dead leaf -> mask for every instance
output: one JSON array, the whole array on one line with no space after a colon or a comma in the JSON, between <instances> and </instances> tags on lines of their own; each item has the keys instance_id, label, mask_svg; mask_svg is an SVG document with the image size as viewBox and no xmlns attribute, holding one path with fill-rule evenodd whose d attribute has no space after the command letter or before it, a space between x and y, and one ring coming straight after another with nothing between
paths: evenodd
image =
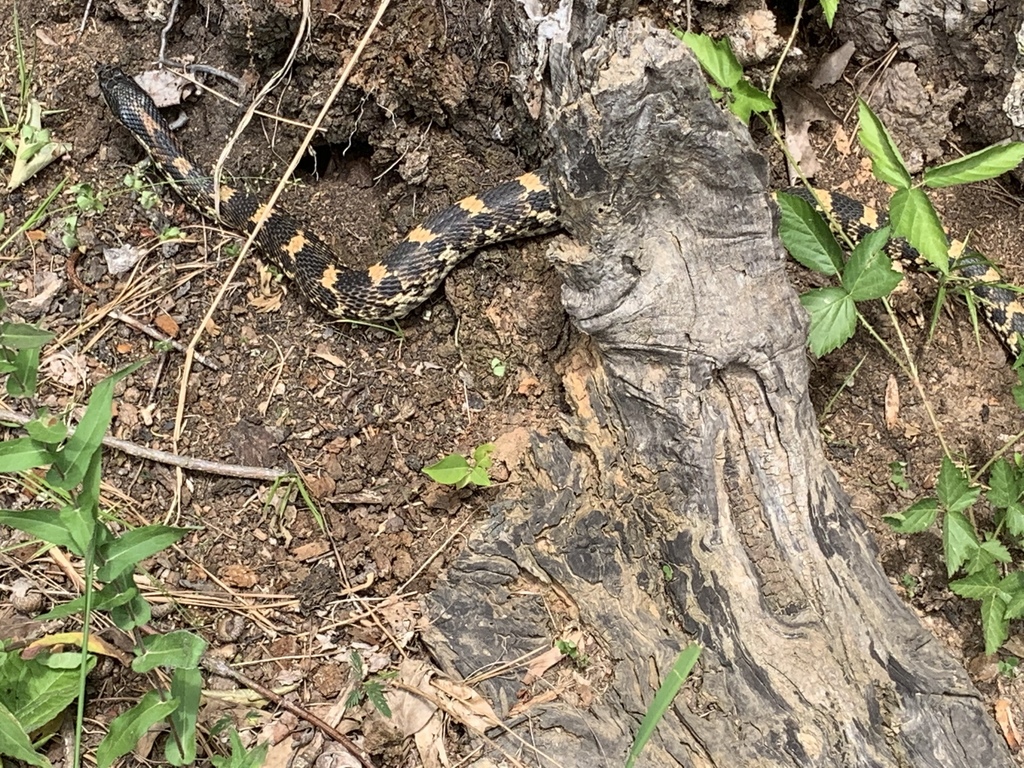
<instances>
[{"instance_id":1,"label":"dead leaf","mask_svg":"<svg viewBox=\"0 0 1024 768\"><path fill-rule=\"evenodd\" d=\"M419 730L414 734L414 739L421 761L423 768L448 768L451 764L444 746L443 719L441 711L435 711L429 721Z\"/></svg>"},{"instance_id":2,"label":"dead leaf","mask_svg":"<svg viewBox=\"0 0 1024 768\"><path fill-rule=\"evenodd\" d=\"M995 703L995 718L1001 729L1007 744L1011 751L1015 753L1019 751L1021 747L1021 739L1012 716L1011 703L1008 699L1000 698Z\"/></svg>"},{"instance_id":3,"label":"dead leaf","mask_svg":"<svg viewBox=\"0 0 1024 768\"><path fill-rule=\"evenodd\" d=\"M437 692L448 699L446 711L452 718L479 733L483 733L490 728L500 724L500 720L488 702L473 689L466 685L461 683L438 677L434 679L433 685Z\"/></svg>"},{"instance_id":4,"label":"dead leaf","mask_svg":"<svg viewBox=\"0 0 1024 768\"><path fill-rule=\"evenodd\" d=\"M387 692L387 698L392 711L392 723L406 736L412 736L426 726L437 710L436 706L423 696L419 696L407 690L397 688ZM432 699L434 694L429 681L436 671L423 661L408 659L399 664L397 680L407 687L422 691Z\"/></svg>"},{"instance_id":5,"label":"dead leaf","mask_svg":"<svg viewBox=\"0 0 1024 768\"><path fill-rule=\"evenodd\" d=\"M180 329L178 323L170 315L165 312L160 312L154 319L154 325L167 336L174 339L178 334Z\"/></svg>"},{"instance_id":6,"label":"dead leaf","mask_svg":"<svg viewBox=\"0 0 1024 768\"><path fill-rule=\"evenodd\" d=\"M838 49L822 58L810 82L811 87L816 90L825 85L830 85L835 83L840 79L856 49L855 43L848 41Z\"/></svg>"},{"instance_id":7,"label":"dead leaf","mask_svg":"<svg viewBox=\"0 0 1024 768\"><path fill-rule=\"evenodd\" d=\"M255 571L246 565L238 564L230 564L221 569L218 575L221 580L231 586L243 588L250 588L254 586L260 581Z\"/></svg>"},{"instance_id":8,"label":"dead leaf","mask_svg":"<svg viewBox=\"0 0 1024 768\"><path fill-rule=\"evenodd\" d=\"M194 86L187 80L168 69L147 70L135 77L135 82L150 95L158 107L164 107L180 105L186 88L190 93Z\"/></svg>"},{"instance_id":9,"label":"dead leaf","mask_svg":"<svg viewBox=\"0 0 1024 768\"><path fill-rule=\"evenodd\" d=\"M557 646L551 648L547 651L531 660L527 668L522 681L523 687L531 685L542 677L546 671L558 663L565 656Z\"/></svg>"},{"instance_id":10,"label":"dead leaf","mask_svg":"<svg viewBox=\"0 0 1024 768\"><path fill-rule=\"evenodd\" d=\"M796 87L780 89L778 93L785 121L785 142L791 157L789 172L790 183L796 184L800 176L796 173L796 165L808 177L816 175L820 167L817 157L809 138L810 127L813 122L838 122L836 117L821 95L807 88Z\"/></svg>"},{"instance_id":11,"label":"dead leaf","mask_svg":"<svg viewBox=\"0 0 1024 768\"><path fill-rule=\"evenodd\" d=\"M108 272L112 275L117 276L122 274L133 268L145 255L145 250L130 244L125 244L120 246L104 248L103 253Z\"/></svg>"},{"instance_id":12,"label":"dead leaf","mask_svg":"<svg viewBox=\"0 0 1024 768\"><path fill-rule=\"evenodd\" d=\"M884 398L884 418L886 426L890 431L894 430L899 423L900 399L898 382L895 376L890 374L887 381Z\"/></svg>"},{"instance_id":13,"label":"dead leaf","mask_svg":"<svg viewBox=\"0 0 1024 768\"><path fill-rule=\"evenodd\" d=\"M296 547L292 553L298 560L303 561L313 560L330 551L330 547L328 543L324 541L317 541Z\"/></svg>"}]
</instances>

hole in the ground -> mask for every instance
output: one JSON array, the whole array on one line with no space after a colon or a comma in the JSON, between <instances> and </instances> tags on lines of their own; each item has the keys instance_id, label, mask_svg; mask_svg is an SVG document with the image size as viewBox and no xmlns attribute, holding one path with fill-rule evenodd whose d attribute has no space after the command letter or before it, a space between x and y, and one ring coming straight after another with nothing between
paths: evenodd
<instances>
[{"instance_id":1,"label":"hole in the ground","mask_svg":"<svg viewBox=\"0 0 1024 768\"><path fill-rule=\"evenodd\" d=\"M354 138L347 142L341 143L326 143L312 144L307 151L297 167L295 175L307 181L316 181L331 173L341 170L348 164L362 162L368 160L373 154L372 146L364 139Z\"/></svg>"}]
</instances>

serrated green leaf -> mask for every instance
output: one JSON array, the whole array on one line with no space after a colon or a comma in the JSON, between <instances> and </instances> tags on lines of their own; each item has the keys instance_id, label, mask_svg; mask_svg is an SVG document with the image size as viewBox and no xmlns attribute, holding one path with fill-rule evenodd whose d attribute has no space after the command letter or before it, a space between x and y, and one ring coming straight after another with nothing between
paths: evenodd
<instances>
[{"instance_id":1,"label":"serrated green leaf","mask_svg":"<svg viewBox=\"0 0 1024 768\"><path fill-rule=\"evenodd\" d=\"M142 674L159 667L182 669L197 669L202 655L206 651L207 644L203 639L194 633L183 630L179 630L160 635L152 635L143 639L144 653L133 660L132 665L133 671Z\"/></svg>"},{"instance_id":2,"label":"serrated green leaf","mask_svg":"<svg viewBox=\"0 0 1024 768\"><path fill-rule=\"evenodd\" d=\"M981 611L983 634L985 641L985 654L990 655L995 654L1008 638L1008 621L1005 617L1006 602L995 596L989 596L982 600Z\"/></svg>"},{"instance_id":3,"label":"serrated green leaf","mask_svg":"<svg viewBox=\"0 0 1024 768\"><path fill-rule=\"evenodd\" d=\"M1004 611L1004 617L1007 619L1017 619L1024 616L1024 590L1011 592L1012 596Z\"/></svg>"},{"instance_id":4,"label":"serrated green leaf","mask_svg":"<svg viewBox=\"0 0 1024 768\"><path fill-rule=\"evenodd\" d=\"M6 707L0 701L0 754L28 764L42 768L51 768L51 764L46 757L38 753L33 749L31 740L22 725Z\"/></svg>"},{"instance_id":5,"label":"serrated green leaf","mask_svg":"<svg viewBox=\"0 0 1024 768\"><path fill-rule=\"evenodd\" d=\"M949 510L959 512L969 507L977 500L981 489L975 486L970 486L967 476L948 456L944 456L942 462L937 484L937 494L940 502Z\"/></svg>"},{"instance_id":6,"label":"serrated green leaf","mask_svg":"<svg viewBox=\"0 0 1024 768\"><path fill-rule=\"evenodd\" d=\"M992 565L980 571L949 583L950 589L956 594L967 598L981 600L993 595L1008 601L1011 596L1002 589L1001 582L997 568Z\"/></svg>"},{"instance_id":7,"label":"serrated green leaf","mask_svg":"<svg viewBox=\"0 0 1024 768\"><path fill-rule=\"evenodd\" d=\"M169 547L188 534L189 529L158 525L142 527L127 531L120 536L111 540L100 549L101 564L97 576L102 581L111 581L122 574L132 570L141 561Z\"/></svg>"},{"instance_id":8,"label":"serrated green leaf","mask_svg":"<svg viewBox=\"0 0 1024 768\"><path fill-rule=\"evenodd\" d=\"M949 273L949 244L939 218L926 194L921 189L907 189L896 191L890 202L890 217L894 233L903 238L921 254L927 261L938 269L945 275Z\"/></svg>"},{"instance_id":9,"label":"serrated green leaf","mask_svg":"<svg viewBox=\"0 0 1024 768\"><path fill-rule=\"evenodd\" d=\"M54 455L48 447L41 444L29 437L22 437L0 442L0 473L15 473L39 467L48 466L54 459Z\"/></svg>"},{"instance_id":10,"label":"serrated green leaf","mask_svg":"<svg viewBox=\"0 0 1024 768\"><path fill-rule=\"evenodd\" d=\"M885 522L898 532L908 534L921 532L928 528L935 522L938 512L938 500L933 498L927 498L916 502L904 512L894 515L888 515L883 518Z\"/></svg>"},{"instance_id":11,"label":"serrated green leaf","mask_svg":"<svg viewBox=\"0 0 1024 768\"><path fill-rule=\"evenodd\" d=\"M988 147L959 159L934 168L927 169L924 174L924 185L933 188L938 188L981 181L997 177L1017 167L1024 159L1024 142L1011 142L1006 144Z\"/></svg>"},{"instance_id":12,"label":"serrated green leaf","mask_svg":"<svg viewBox=\"0 0 1024 768\"><path fill-rule=\"evenodd\" d=\"M892 269L892 261L882 250L888 241L889 233L888 226L870 233L857 245L844 269L842 283L854 301L860 301L876 299L889 295L902 279L902 274Z\"/></svg>"},{"instance_id":13,"label":"serrated green leaf","mask_svg":"<svg viewBox=\"0 0 1024 768\"><path fill-rule=\"evenodd\" d=\"M858 99L858 110L861 129L858 134L860 142L868 152L872 159L872 172L879 179L901 190L911 188L911 178L902 157L888 132L866 103Z\"/></svg>"},{"instance_id":14,"label":"serrated green leaf","mask_svg":"<svg viewBox=\"0 0 1024 768\"><path fill-rule=\"evenodd\" d=\"M1003 458L998 458L993 464L990 472L989 481L990 488L987 497L990 503L999 508L1005 509L1020 498L1021 491L1020 480L1016 469Z\"/></svg>"},{"instance_id":15,"label":"serrated green leaf","mask_svg":"<svg viewBox=\"0 0 1024 768\"><path fill-rule=\"evenodd\" d=\"M688 32L683 33L681 39L693 52L701 66L720 87L731 89L743 78L742 68L732 51L728 39L724 38L717 42L707 35Z\"/></svg>"},{"instance_id":16,"label":"serrated green leaf","mask_svg":"<svg viewBox=\"0 0 1024 768\"><path fill-rule=\"evenodd\" d=\"M844 289L836 287L809 290L800 296L801 303L808 312L810 318L809 345L814 356L820 357L837 348L851 338L856 327L856 313L855 304Z\"/></svg>"},{"instance_id":17,"label":"serrated green leaf","mask_svg":"<svg viewBox=\"0 0 1024 768\"><path fill-rule=\"evenodd\" d=\"M745 80L740 80L733 88L731 94L732 98L729 103L729 108L745 125L749 125L750 115L755 112L760 113L771 112L776 106L766 94L753 86Z\"/></svg>"},{"instance_id":18,"label":"serrated green leaf","mask_svg":"<svg viewBox=\"0 0 1024 768\"><path fill-rule=\"evenodd\" d=\"M118 758L132 751L151 726L166 718L178 707L178 701L173 699L162 701L158 691L152 690L147 693L140 702L116 718L110 723L107 734L96 749L96 761L98 768L110 768Z\"/></svg>"},{"instance_id":19,"label":"serrated green leaf","mask_svg":"<svg viewBox=\"0 0 1024 768\"><path fill-rule=\"evenodd\" d=\"M830 28L832 27L834 18L838 7L838 0L820 0L820 4L827 23Z\"/></svg>"},{"instance_id":20,"label":"serrated green leaf","mask_svg":"<svg viewBox=\"0 0 1024 768\"><path fill-rule=\"evenodd\" d=\"M1010 553L1003 543L996 539L988 539L980 544L980 551L985 552L992 560L1002 563L1010 563L1013 559Z\"/></svg>"},{"instance_id":21,"label":"serrated green leaf","mask_svg":"<svg viewBox=\"0 0 1024 768\"><path fill-rule=\"evenodd\" d=\"M964 515L958 511L947 511L944 517L943 526L943 537L944 555L947 567L947 574L950 578L978 551L979 543L973 527Z\"/></svg>"},{"instance_id":22,"label":"serrated green leaf","mask_svg":"<svg viewBox=\"0 0 1024 768\"><path fill-rule=\"evenodd\" d=\"M779 235L788 253L799 263L805 267L829 275L839 275L843 267L843 258L841 249L827 224L809 202L800 197L780 192L775 196L781 214L779 228Z\"/></svg>"},{"instance_id":23,"label":"serrated green leaf","mask_svg":"<svg viewBox=\"0 0 1024 768\"><path fill-rule=\"evenodd\" d=\"M436 482L448 485L457 485L465 482L472 470L466 458L458 454L450 454L431 466L425 467L421 470Z\"/></svg>"},{"instance_id":24,"label":"serrated green leaf","mask_svg":"<svg viewBox=\"0 0 1024 768\"><path fill-rule=\"evenodd\" d=\"M1018 501L1010 504L1006 509L1005 523L1007 528L1013 536L1024 536L1024 503Z\"/></svg>"}]
</instances>

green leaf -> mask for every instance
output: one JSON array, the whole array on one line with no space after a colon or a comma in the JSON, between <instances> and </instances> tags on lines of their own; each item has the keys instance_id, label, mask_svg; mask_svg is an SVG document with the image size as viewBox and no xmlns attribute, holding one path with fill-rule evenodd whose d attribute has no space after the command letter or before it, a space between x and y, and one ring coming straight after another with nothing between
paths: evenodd
<instances>
[{"instance_id":1,"label":"green leaf","mask_svg":"<svg viewBox=\"0 0 1024 768\"><path fill-rule=\"evenodd\" d=\"M936 519L938 512L938 500L933 498L926 498L915 503L904 512L894 515L883 516L884 521L897 531L901 533L909 534L922 532L931 526Z\"/></svg>"},{"instance_id":2,"label":"green leaf","mask_svg":"<svg viewBox=\"0 0 1024 768\"><path fill-rule=\"evenodd\" d=\"M491 480L485 467L481 466L475 466L467 477L467 482L480 487L489 487L491 484Z\"/></svg>"},{"instance_id":3,"label":"green leaf","mask_svg":"<svg viewBox=\"0 0 1024 768\"><path fill-rule=\"evenodd\" d=\"M229 735L231 747L231 754L227 757L216 755L210 756L210 761L214 768L259 768L263 765L268 749L268 743L262 743L248 751L243 745L237 731L232 729Z\"/></svg>"},{"instance_id":4,"label":"green leaf","mask_svg":"<svg viewBox=\"0 0 1024 768\"><path fill-rule=\"evenodd\" d=\"M946 164L926 170L924 174L924 185L933 188L947 187L952 185L972 183L997 177L1017 167L1024 158L1024 142L1010 142L1002 145L991 146Z\"/></svg>"},{"instance_id":5,"label":"green leaf","mask_svg":"<svg viewBox=\"0 0 1024 768\"><path fill-rule=\"evenodd\" d=\"M949 244L939 218L926 194L921 189L905 189L896 192L890 202L890 218L895 234L904 238L929 262L944 274L949 274Z\"/></svg>"},{"instance_id":6,"label":"green leaf","mask_svg":"<svg viewBox=\"0 0 1024 768\"><path fill-rule=\"evenodd\" d=\"M4 525L14 528L51 544L68 549L75 554L81 556L82 552L77 545L71 533L60 518L59 513L51 509L33 509L20 511L6 510L0 510L0 525Z\"/></svg>"},{"instance_id":7,"label":"green leaf","mask_svg":"<svg viewBox=\"0 0 1024 768\"><path fill-rule=\"evenodd\" d=\"M1019 500L1021 493L1021 483L1016 469L1003 458L999 458L992 465L989 480L990 489L987 495L989 502L996 507L1006 509Z\"/></svg>"},{"instance_id":8,"label":"green leaf","mask_svg":"<svg viewBox=\"0 0 1024 768\"><path fill-rule=\"evenodd\" d=\"M1013 561L1011 554L1003 543L997 539L991 538L981 543L979 551L986 553L993 561L1004 563L1009 563Z\"/></svg>"},{"instance_id":9,"label":"green leaf","mask_svg":"<svg viewBox=\"0 0 1024 768\"><path fill-rule=\"evenodd\" d=\"M641 722L626 760L625 768L633 768L639 756L667 711L698 660L701 650L700 645L692 644L679 654L655 695Z\"/></svg>"},{"instance_id":10,"label":"green leaf","mask_svg":"<svg viewBox=\"0 0 1024 768\"><path fill-rule=\"evenodd\" d=\"M966 598L982 600L988 597L995 596L1004 601L1009 601L1010 595L1002 589L997 567L991 566L964 578L949 582L949 588L956 594Z\"/></svg>"},{"instance_id":11,"label":"green leaf","mask_svg":"<svg viewBox=\"0 0 1024 768\"><path fill-rule=\"evenodd\" d=\"M728 39L724 38L717 41L706 35L687 32L682 33L681 39L693 52L701 66L719 86L731 89L742 80L743 74L742 68L732 51Z\"/></svg>"},{"instance_id":12,"label":"green leaf","mask_svg":"<svg viewBox=\"0 0 1024 768\"><path fill-rule=\"evenodd\" d=\"M22 659L14 654L7 655L0 669L0 701L28 733L34 732L52 720L78 697L82 656L75 653L71 668L62 668L58 661L52 667L43 661L49 654L41 653L37 659ZM87 657L88 672L95 666L95 657Z\"/></svg>"},{"instance_id":13,"label":"green leaf","mask_svg":"<svg viewBox=\"0 0 1024 768\"><path fill-rule=\"evenodd\" d=\"M977 500L981 489L976 486L970 486L967 476L948 456L944 456L942 462L937 484L937 492L939 500L949 511L959 512L969 507Z\"/></svg>"},{"instance_id":14,"label":"green leaf","mask_svg":"<svg viewBox=\"0 0 1024 768\"><path fill-rule=\"evenodd\" d=\"M473 462L476 467L480 467L486 469L491 467L492 463L491 455L495 449L494 443L485 443L476 447L473 454Z\"/></svg>"},{"instance_id":15,"label":"green leaf","mask_svg":"<svg viewBox=\"0 0 1024 768\"><path fill-rule=\"evenodd\" d=\"M944 554L947 567L947 574L950 578L979 550L979 543L974 530L967 518L961 512L948 510L944 518L943 531L943 538Z\"/></svg>"},{"instance_id":16,"label":"green leaf","mask_svg":"<svg viewBox=\"0 0 1024 768\"><path fill-rule=\"evenodd\" d=\"M13 473L50 465L54 460L54 455L50 449L29 437L23 437L4 441L0 445L0 473Z\"/></svg>"},{"instance_id":17,"label":"green leaf","mask_svg":"<svg viewBox=\"0 0 1024 768\"><path fill-rule=\"evenodd\" d=\"M423 468L423 472L436 482L448 485L455 485L466 480L471 472L471 468L466 458L458 454L450 454L431 466Z\"/></svg>"},{"instance_id":18,"label":"green leaf","mask_svg":"<svg viewBox=\"0 0 1024 768\"><path fill-rule=\"evenodd\" d=\"M1012 596L1004 611L1004 617L1007 619L1016 619L1024 616L1024 590L1012 592Z\"/></svg>"},{"instance_id":19,"label":"green leaf","mask_svg":"<svg viewBox=\"0 0 1024 768\"><path fill-rule=\"evenodd\" d=\"M820 0L820 4L825 18L828 25L831 29L833 22L838 5L838 0Z\"/></svg>"},{"instance_id":20,"label":"green leaf","mask_svg":"<svg viewBox=\"0 0 1024 768\"><path fill-rule=\"evenodd\" d=\"M84 415L62 451L57 454L57 461L48 474L47 481L61 489L70 490L80 483L86 474L92 457L99 449L112 417L111 409L115 384L139 368L146 361L139 361L104 379L95 386L90 396Z\"/></svg>"},{"instance_id":21,"label":"green leaf","mask_svg":"<svg viewBox=\"0 0 1024 768\"><path fill-rule=\"evenodd\" d=\"M54 338L54 334L42 330L31 325L18 323L1 323L0 328L0 346L6 347L17 350L32 349L38 349Z\"/></svg>"},{"instance_id":22,"label":"green leaf","mask_svg":"<svg viewBox=\"0 0 1024 768\"><path fill-rule=\"evenodd\" d=\"M752 112L763 113L772 111L775 107L774 102L764 93L745 80L739 80L732 89L732 98L729 103L729 109L747 125Z\"/></svg>"},{"instance_id":23,"label":"green leaf","mask_svg":"<svg viewBox=\"0 0 1024 768\"><path fill-rule=\"evenodd\" d=\"M107 611L130 602L138 595L137 590L120 590L116 586L107 584L101 591L93 591L91 605L93 611ZM63 618L82 613L86 606L86 595L82 595L72 600L55 607L48 612L38 617L36 621L46 621Z\"/></svg>"},{"instance_id":24,"label":"green leaf","mask_svg":"<svg viewBox=\"0 0 1024 768\"><path fill-rule=\"evenodd\" d=\"M383 715L388 718L392 717L392 712L384 694L382 687L379 683L371 682L367 682L364 687L365 694L372 705Z\"/></svg>"},{"instance_id":25,"label":"green leaf","mask_svg":"<svg viewBox=\"0 0 1024 768\"><path fill-rule=\"evenodd\" d=\"M46 757L38 753L33 749L31 740L22 725L5 706L3 702L0 702L0 754L31 765L43 768L51 768L51 764Z\"/></svg>"},{"instance_id":26,"label":"green leaf","mask_svg":"<svg viewBox=\"0 0 1024 768\"><path fill-rule=\"evenodd\" d=\"M118 758L132 751L151 726L163 720L178 707L178 700L161 701L159 692L151 689L140 702L116 718L110 723L107 734L96 749L96 761L98 768L110 768Z\"/></svg>"},{"instance_id":27,"label":"green leaf","mask_svg":"<svg viewBox=\"0 0 1024 768\"><path fill-rule=\"evenodd\" d=\"M170 691L172 698L180 703L179 707L170 714L169 719L176 737L167 739L165 746L165 757L174 766L193 765L196 759L196 726L202 691L202 675L198 668L180 668L175 669L172 677Z\"/></svg>"},{"instance_id":28,"label":"green leaf","mask_svg":"<svg viewBox=\"0 0 1024 768\"><path fill-rule=\"evenodd\" d=\"M39 348L26 348L17 352L13 360L13 368L6 382L7 393L13 397L34 397L37 381L39 362Z\"/></svg>"},{"instance_id":29,"label":"green leaf","mask_svg":"<svg viewBox=\"0 0 1024 768\"><path fill-rule=\"evenodd\" d=\"M47 415L32 420L26 423L24 427L30 437L39 442L51 446L55 446L65 439L68 433L68 428L61 420ZM2 471L2 463L0 463L0 471Z\"/></svg>"},{"instance_id":30,"label":"green leaf","mask_svg":"<svg viewBox=\"0 0 1024 768\"><path fill-rule=\"evenodd\" d=\"M985 641L985 654L990 655L995 654L1008 638L1008 621L1005 616L1006 603L997 597L991 596L982 600L981 611L983 634Z\"/></svg>"},{"instance_id":31,"label":"green leaf","mask_svg":"<svg viewBox=\"0 0 1024 768\"><path fill-rule=\"evenodd\" d=\"M856 313L855 304L844 289L836 287L829 287L809 290L800 296L800 301L810 315L809 345L813 354L820 357L837 348L851 338L856 327Z\"/></svg>"},{"instance_id":32,"label":"green leaf","mask_svg":"<svg viewBox=\"0 0 1024 768\"><path fill-rule=\"evenodd\" d=\"M1005 523L1011 534L1015 536L1020 536L1024 535L1024 505L1020 502L1012 502L1006 509Z\"/></svg>"},{"instance_id":33,"label":"green leaf","mask_svg":"<svg viewBox=\"0 0 1024 768\"><path fill-rule=\"evenodd\" d=\"M788 253L799 263L805 267L831 276L840 274L843 267L842 251L834 236L826 223L809 202L800 197L780 192L775 196L781 215L779 230L780 237Z\"/></svg>"},{"instance_id":34,"label":"green leaf","mask_svg":"<svg viewBox=\"0 0 1024 768\"><path fill-rule=\"evenodd\" d=\"M207 646L206 642L196 634L183 630L179 630L162 635L153 635L143 639L145 653L133 660L132 667L133 671L142 674L150 671L157 667L165 667L179 669L196 669Z\"/></svg>"},{"instance_id":35,"label":"green leaf","mask_svg":"<svg viewBox=\"0 0 1024 768\"><path fill-rule=\"evenodd\" d=\"M887 226L868 234L855 248L843 272L842 283L854 301L877 299L889 295L902 279L902 274L892 269L892 261L882 250L888 241L889 233Z\"/></svg>"},{"instance_id":36,"label":"green leaf","mask_svg":"<svg viewBox=\"0 0 1024 768\"><path fill-rule=\"evenodd\" d=\"M151 525L130 530L107 543L99 552L102 563L97 575L101 581L110 581L123 573L133 570L138 563L158 552L169 547L188 534L189 529L158 525Z\"/></svg>"},{"instance_id":37,"label":"green leaf","mask_svg":"<svg viewBox=\"0 0 1024 768\"><path fill-rule=\"evenodd\" d=\"M872 172L879 179L899 189L908 189L911 185L911 178L904 161L891 137L881 122L873 113L867 103L859 99L858 104L859 118L861 129L858 135L860 142L872 157Z\"/></svg>"}]
</instances>

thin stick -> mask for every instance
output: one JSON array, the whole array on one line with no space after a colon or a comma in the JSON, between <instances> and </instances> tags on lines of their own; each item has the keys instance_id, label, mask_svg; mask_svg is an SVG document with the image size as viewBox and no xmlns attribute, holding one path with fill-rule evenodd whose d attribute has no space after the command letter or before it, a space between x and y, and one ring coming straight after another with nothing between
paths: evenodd
<instances>
[{"instance_id":1,"label":"thin stick","mask_svg":"<svg viewBox=\"0 0 1024 768\"><path fill-rule=\"evenodd\" d=\"M107 315L112 318L128 325L146 335L162 343L168 344L177 351L184 353L186 349L184 345L153 327L145 324L138 320L118 310L112 310ZM220 366L197 352L194 357L199 363L215 371L220 371Z\"/></svg>"}]
</instances>

